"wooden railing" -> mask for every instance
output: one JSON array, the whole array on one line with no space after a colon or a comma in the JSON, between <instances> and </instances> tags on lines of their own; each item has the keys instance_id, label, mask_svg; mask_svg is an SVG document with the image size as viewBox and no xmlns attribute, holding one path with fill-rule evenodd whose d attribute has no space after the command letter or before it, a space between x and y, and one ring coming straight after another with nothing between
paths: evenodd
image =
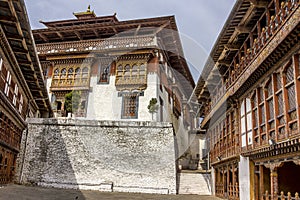
<instances>
[{"instance_id":1,"label":"wooden railing","mask_svg":"<svg viewBox=\"0 0 300 200\"><path fill-rule=\"evenodd\" d=\"M11 176L9 176L9 175L5 173L1 173L0 176L0 185L9 183L11 180Z\"/></svg>"},{"instance_id":2,"label":"wooden railing","mask_svg":"<svg viewBox=\"0 0 300 200\"><path fill-rule=\"evenodd\" d=\"M56 43L38 44L37 47L38 54L45 54L69 52L81 52L85 51L89 52L98 50L121 49L126 48L124 49L137 48L153 46L158 46L157 42L156 37L152 35L147 35L149 36L143 36L121 37L115 37L104 39L98 39L81 41L63 42Z\"/></svg>"},{"instance_id":3,"label":"wooden railing","mask_svg":"<svg viewBox=\"0 0 300 200\"><path fill-rule=\"evenodd\" d=\"M237 183L236 182L234 186L231 182L226 189L223 183L217 183L215 189L216 187L216 196L220 197L221 198L226 198L232 200L239 200L239 184Z\"/></svg>"},{"instance_id":4,"label":"wooden railing","mask_svg":"<svg viewBox=\"0 0 300 200\"><path fill-rule=\"evenodd\" d=\"M289 191L286 196L283 191L278 195L276 195L276 196L272 198L272 195L268 193L270 192L267 191L262 195L261 200L276 200L274 199L279 200L300 200L299 194L297 191L293 197L292 195Z\"/></svg>"},{"instance_id":5,"label":"wooden railing","mask_svg":"<svg viewBox=\"0 0 300 200\"><path fill-rule=\"evenodd\" d=\"M230 157L238 155L240 152L240 147L238 146L233 142L226 144L220 147L221 146L214 148L215 147L211 147L212 150L210 151L211 155L211 162L213 163L218 161L223 160Z\"/></svg>"},{"instance_id":6,"label":"wooden railing","mask_svg":"<svg viewBox=\"0 0 300 200\"><path fill-rule=\"evenodd\" d=\"M222 183L216 183L216 196L220 197L224 197L224 191L225 193L224 188L224 184Z\"/></svg>"},{"instance_id":7,"label":"wooden railing","mask_svg":"<svg viewBox=\"0 0 300 200\"><path fill-rule=\"evenodd\" d=\"M283 191L279 194L281 195L278 195L278 200L300 200L299 193L296 192L294 197L292 197L292 195L289 191L286 196Z\"/></svg>"},{"instance_id":8,"label":"wooden railing","mask_svg":"<svg viewBox=\"0 0 300 200\"><path fill-rule=\"evenodd\" d=\"M234 185L230 183L229 186L228 192L228 196L230 200L239 200L239 185L238 183L234 183L236 184Z\"/></svg>"}]
</instances>

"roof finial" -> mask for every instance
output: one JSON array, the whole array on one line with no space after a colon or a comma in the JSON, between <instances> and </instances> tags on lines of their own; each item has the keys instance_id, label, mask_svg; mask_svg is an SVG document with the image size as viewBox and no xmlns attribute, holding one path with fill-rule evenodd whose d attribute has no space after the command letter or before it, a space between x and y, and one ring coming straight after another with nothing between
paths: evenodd
<instances>
[{"instance_id":1,"label":"roof finial","mask_svg":"<svg viewBox=\"0 0 300 200\"><path fill-rule=\"evenodd\" d=\"M90 5L88 5L87 13L88 12L90 12Z\"/></svg>"}]
</instances>

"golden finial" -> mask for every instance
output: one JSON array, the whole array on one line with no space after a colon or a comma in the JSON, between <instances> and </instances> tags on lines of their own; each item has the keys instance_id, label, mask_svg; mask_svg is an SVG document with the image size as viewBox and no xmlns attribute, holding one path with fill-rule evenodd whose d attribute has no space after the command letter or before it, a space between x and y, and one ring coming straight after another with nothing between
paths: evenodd
<instances>
[{"instance_id":1,"label":"golden finial","mask_svg":"<svg viewBox=\"0 0 300 200\"><path fill-rule=\"evenodd\" d=\"M90 5L88 5L87 13L88 12L90 12Z\"/></svg>"}]
</instances>

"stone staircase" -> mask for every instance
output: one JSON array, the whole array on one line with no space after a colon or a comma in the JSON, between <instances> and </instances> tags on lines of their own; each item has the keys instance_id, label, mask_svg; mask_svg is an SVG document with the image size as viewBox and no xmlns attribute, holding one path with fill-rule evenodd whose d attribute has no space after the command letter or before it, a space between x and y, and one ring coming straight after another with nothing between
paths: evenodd
<instances>
[{"instance_id":1,"label":"stone staircase","mask_svg":"<svg viewBox=\"0 0 300 200\"><path fill-rule=\"evenodd\" d=\"M211 177L210 173L204 172L200 172L197 170L193 171L183 171L180 173L179 174L179 194L188 194L207 195L211 195L211 184L210 186Z\"/></svg>"}]
</instances>

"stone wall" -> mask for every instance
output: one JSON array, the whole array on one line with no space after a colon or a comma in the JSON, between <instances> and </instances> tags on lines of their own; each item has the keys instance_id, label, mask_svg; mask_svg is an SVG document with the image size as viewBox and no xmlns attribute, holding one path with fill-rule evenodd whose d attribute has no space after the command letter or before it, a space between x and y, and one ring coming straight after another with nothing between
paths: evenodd
<instances>
[{"instance_id":1,"label":"stone wall","mask_svg":"<svg viewBox=\"0 0 300 200\"><path fill-rule=\"evenodd\" d=\"M24 131L21 153L19 160L18 172L19 176L16 180L23 184L35 184L45 186L99 190L106 191L173 194L176 193L175 145L172 125L170 123L140 122L91 121L85 120L63 119L28 119L28 134Z\"/></svg>"}]
</instances>

